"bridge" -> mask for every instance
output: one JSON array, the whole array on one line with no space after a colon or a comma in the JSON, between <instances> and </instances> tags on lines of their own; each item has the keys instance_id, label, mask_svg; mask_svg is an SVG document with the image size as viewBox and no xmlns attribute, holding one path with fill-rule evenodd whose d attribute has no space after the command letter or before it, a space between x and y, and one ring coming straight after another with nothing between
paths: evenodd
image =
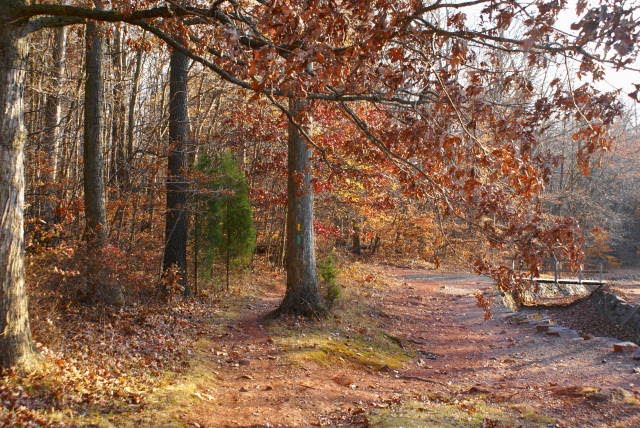
<instances>
[{"instance_id":1,"label":"bridge","mask_svg":"<svg viewBox=\"0 0 640 428\"><path fill-rule=\"evenodd\" d=\"M586 260L580 264L578 271L568 269L564 269L565 261L554 258L546 261L543 265L543 270L544 274L537 277L532 277L529 279L537 283L552 284L572 284L595 285L604 285L607 281L603 279L603 274L605 273L603 261L599 260L591 261ZM512 263L512 269L516 270L515 259Z\"/></svg>"},{"instance_id":2,"label":"bridge","mask_svg":"<svg viewBox=\"0 0 640 428\"><path fill-rule=\"evenodd\" d=\"M522 291L522 304L526 306L566 306L591 295L596 290L607 282L602 278L605 272L603 260L585 261L581 263L577 270L564 268L570 263L554 259L544 260L541 273L538 277L531 276L530 281L538 286ZM515 261L511 264L515 270L516 266Z\"/></svg>"}]
</instances>

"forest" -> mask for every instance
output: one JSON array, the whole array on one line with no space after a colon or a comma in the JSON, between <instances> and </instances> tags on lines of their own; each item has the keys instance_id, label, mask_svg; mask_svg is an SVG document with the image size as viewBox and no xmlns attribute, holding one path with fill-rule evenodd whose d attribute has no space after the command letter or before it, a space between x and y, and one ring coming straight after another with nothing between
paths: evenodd
<instances>
[{"instance_id":1,"label":"forest","mask_svg":"<svg viewBox=\"0 0 640 428\"><path fill-rule=\"evenodd\" d=\"M445 427L640 426L640 153L638 137L640 2L627 0L0 0L0 425L5 426L105 426L278 427L318 426Z\"/></svg>"}]
</instances>

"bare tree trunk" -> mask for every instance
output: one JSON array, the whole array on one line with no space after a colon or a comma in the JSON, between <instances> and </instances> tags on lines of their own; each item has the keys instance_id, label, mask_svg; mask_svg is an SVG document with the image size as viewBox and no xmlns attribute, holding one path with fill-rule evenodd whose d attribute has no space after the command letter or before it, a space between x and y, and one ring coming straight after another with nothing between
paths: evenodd
<instances>
[{"instance_id":1,"label":"bare tree trunk","mask_svg":"<svg viewBox=\"0 0 640 428\"><path fill-rule=\"evenodd\" d=\"M103 117L102 112L103 88L102 68L103 48L103 41L98 32L98 28L95 22L89 21L86 25L86 71L85 94L84 127L84 194L86 225L85 238L91 243L99 246L104 244L107 235L106 224L106 215L104 193L102 140Z\"/></svg>"},{"instance_id":2,"label":"bare tree trunk","mask_svg":"<svg viewBox=\"0 0 640 428\"><path fill-rule=\"evenodd\" d=\"M230 238L231 240L230 231L231 233L230 227L229 204L229 198L226 198L225 207L225 222L224 226L226 230L225 229L226 241L226 255L225 259L226 277L226 291L229 291L229 282L230 274L229 276L230 268Z\"/></svg>"},{"instance_id":3,"label":"bare tree trunk","mask_svg":"<svg viewBox=\"0 0 640 428\"><path fill-rule=\"evenodd\" d=\"M24 113L23 96L25 81L26 58L28 46L21 27L6 23L11 19L3 19L0 23L0 333L0 367L27 366L34 360L35 352L32 343L28 313L28 305L24 274L24 192L25 188L24 167L24 147L26 134L23 117ZM0 18L6 18L10 14L12 5L21 5L19 0L0 5Z\"/></svg>"},{"instance_id":4,"label":"bare tree trunk","mask_svg":"<svg viewBox=\"0 0 640 428\"><path fill-rule=\"evenodd\" d=\"M294 313L306 316L318 316L326 311L323 300L319 292L316 268L315 245L315 239L313 225L313 189L311 181L311 165L310 158L311 152L304 137L298 128L293 122L289 120L288 133L288 190L286 263L287 279L287 288L285 296L278 310L279 313ZM290 98L289 103L290 110L295 120L299 124L305 120L302 112L306 104L303 100Z\"/></svg>"},{"instance_id":5,"label":"bare tree trunk","mask_svg":"<svg viewBox=\"0 0 640 428\"><path fill-rule=\"evenodd\" d=\"M49 143L46 151L51 168L52 173L51 180L55 181L58 175L59 139L60 135L61 107L61 103L60 94L62 86L62 80L64 72L64 64L66 56L66 30L64 27L53 30L55 33L55 38L52 55L53 55L53 84L51 89L51 93L47 95L45 110L45 140Z\"/></svg>"},{"instance_id":6,"label":"bare tree trunk","mask_svg":"<svg viewBox=\"0 0 640 428\"><path fill-rule=\"evenodd\" d=\"M285 267L286 260L287 236L287 223L286 219L287 213L287 207L284 207L283 212L283 217L282 226L278 243L277 244L277 253L275 262L275 266L279 269Z\"/></svg>"},{"instance_id":7,"label":"bare tree trunk","mask_svg":"<svg viewBox=\"0 0 640 428\"><path fill-rule=\"evenodd\" d=\"M362 247L360 234L361 230L361 228L360 224L356 221L353 222L352 245L352 252L357 255L361 255L362 253Z\"/></svg>"},{"instance_id":8,"label":"bare tree trunk","mask_svg":"<svg viewBox=\"0 0 640 428\"><path fill-rule=\"evenodd\" d=\"M133 159L135 130L135 114L140 77L142 68L143 50L139 49L136 54L136 65L130 95L128 112L127 135L127 163L129 167Z\"/></svg>"},{"instance_id":9,"label":"bare tree trunk","mask_svg":"<svg viewBox=\"0 0 640 428\"><path fill-rule=\"evenodd\" d=\"M380 243L380 239L379 235L376 234L372 243L370 253L371 255L375 255L379 247Z\"/></svg>"},{"instance_id":10,"label":"bare tree trunk","mask_svg":"<svg viewBox=\"0 0 640 428\"><path fill-rule=\"evenodd\" d=\"M45 194L42 200L42 208L41 217L50 225L56 222L55 209L55 200L60 197L56 181L58 177L58 161L60 148L61 94L66 48L66 28L59 28L54 30L55 37L52 54L53 58L53 78L50 93L46 96L45 114L44 150L48 164L42 170L42 181L44 185Z\"/></svg>"},{"instance_id":11,"label":"bare tree trunk","mask_svg":"<svg viewBox=\"0 0 640 428\"><path fill-rule=\"evenodd\" d=\"M167 192L167 206L165 230L165 248L163 262L164 271L175 265L178 269L185 296L189 296L191 292L188 286L186 253L188 236L187 209L187 194L188 188L185 175L187 167L187 152L189 133L188 102L188 90L187 81L189 59L183 54L174 50L171 55L170 64L170 82L169 119L170 151L168 159Z\"/></svg>"},{"instance_id":12,"label":"bare tree trunk","mask_svg":"<svg viewBox=\"0 0 640 428\"><path fill-rule=\"evenodd\" d=\"M126 163L126 143L125 138L126 110L124 77L125 57L123 49L123 39L121 30L116 27L111 47L113 78L114 82L112 86L113 90L111 126L112 140L114 147L114 162L112 166L114 173L113 177L116 183L116 188L121 191L124 190L129 190L129 170ZM124 207L121 207L116 216L116 221L122 221Z\"/></svg>"},{"instance_id":13,"label":"bare tree trunk","mask_svg":"<svg viewBox=\"0 0 640 428\"><path fill-rule=\"evenodd\" d=\"M122 33L119 27L116 27L111 44L111 53L112 67L111 76L112 82L111 89L112 93L111 104L111 142L114 156L108 183L115 184L112 198L118 199L118 206L111 222L111 233L115 232L114 239L119 243L124 224L126 203L123 199L124 193L130 191L130 170L127 164L125 132L127 115L125 97L125 58Z\"/></svg>"},{"instance_id":14,"label":"bare tree trunk","mask_svg":"<svg viewBox=\"0 0 640 428\"><path fill-rule=\"evenodd\" d=\"M193 265L194 287L194 294L197 295L198 293L198 272L199 266L198 262L199 258L199 238L200 230L198 220L199 222L198 213L198 209L196 209L194 217L194 240L193 249L194 253L193 260Z\"/></svg>"}]
</instances>

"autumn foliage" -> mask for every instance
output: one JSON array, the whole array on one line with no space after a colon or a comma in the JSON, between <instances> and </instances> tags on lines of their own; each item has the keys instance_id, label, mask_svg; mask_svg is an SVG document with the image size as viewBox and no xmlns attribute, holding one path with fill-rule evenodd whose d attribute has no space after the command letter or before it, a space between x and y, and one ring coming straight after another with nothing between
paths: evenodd
<instances>
[{"instance_id":1,"label":"autumn foliage","mask_svg":"<svg viewBox=\"0 0 640 428\"><path fill-rule=\"evenodd\" d=\"M621 140L635 134L619 120L627 114L620 91L603 92L601 82L609 68L631 68L638 55L638 24L634 8L620 1L577 2L572 32L556 30L567 1L474 1L454 2L405 0L347 1L170 1L140 0L11 2L0 5L0 57L12 62L0 79L0 119L3 126L0 159L12 159L0 183L0 210L12 215L0 249L0 264L12 272L1 285L9 312L18 306L27 321L22 247L26 248L26 281L32 299L35 346L50 364L29 379L35 384L56 375L63 384L29 397L38 407L90 404L105 407L111 397L136 406L151 380L136 371L136 363L155 371L180 363L180 347L201 334L185 314L205 312L200 301L181 301L199 277L195 298L220 298L215 270L225 263L225 280L242 283L246 267L288 272L287 296L295 296L289 312L319 315L325 312L297 308L306 301L324 307L317 286L315 250L325 262L320 265L332 301L340 295L332 253L346 262L369 260L470 270L492 277L500 291L517 296L550 256L578 267L585 254L615 263L636 253L638 192L626 202L603 196L613 182L634 190L639 177L632 167L617 175L626 158L638 159L633 144ZM100 39L105 48L95 60L105 72L97 78L104 99L94 117L100 129L87 128L91 97L85 98L89 54ZM8 391L14 380L10 372L3 380L0 398L11 403L7 424L40 417L20 410L26 394ZM105 183L89 183L88 138L89 130L104 161L92 172ZM105 202L105 217L98 226L92 223L87 194ZM72 344L69 351L41 341L55 327L57 337ZM141 328L148 322L159 329L157 338ZM109 345L107 334L116 328L119 343ZM86 332L68 326L90 319ZM488 311L491 299L479 294L478 303ZM98 26L86 41L86 23ZM28 322L21 335L29 349ZM82 392L65 390L67 384L78 384ZM94 349L82 348L90 340L101 344ZM298 286L311 296L292 293ZM638 100L638 85L629 97ZM291 266L296 255L302 266ZM369 274L362 283L376 282Z\"/></svg>"}]
</instances>

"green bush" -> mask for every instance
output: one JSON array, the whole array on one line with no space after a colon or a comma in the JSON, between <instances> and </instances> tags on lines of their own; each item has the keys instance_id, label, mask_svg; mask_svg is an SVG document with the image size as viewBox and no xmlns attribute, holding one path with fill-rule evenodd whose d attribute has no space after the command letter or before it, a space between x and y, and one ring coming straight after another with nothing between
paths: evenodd
<instances>
[{"instance_id":1,"label":"green bush","mask_svg":"<svg viewBox=\"0 0 640 428\"><path fill-rule=\"evenodd\" d=\"M328 302L332 302L338 299L339 298L341 293L341 289L339 285L335 284L328 286L326 298Z\"/></svg>"},{"instance_id":2,"label":"green bush","mask_svg":"<svg viewBox=\"0 0 640 428\"><path fill-rule=\"evenodd\" d=\"M338 271L333 259L333 255L329 254L325 259L318 264L318 267L322 283L326 286L326 297L327 301L332 302L338 299L341 293L341 288L336 282Z\"/></svg>"}]
</instances>

